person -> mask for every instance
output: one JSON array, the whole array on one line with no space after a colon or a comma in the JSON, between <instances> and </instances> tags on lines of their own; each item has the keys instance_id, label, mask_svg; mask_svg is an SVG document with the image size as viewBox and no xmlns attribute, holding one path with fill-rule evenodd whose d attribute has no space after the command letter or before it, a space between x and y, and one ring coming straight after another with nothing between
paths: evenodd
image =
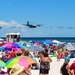
<instances>
[{"instance_id":1,"label":"person","mask_svg":"<svg viewBox=\"0 0 75 75\"><path fill-rule=\"evenodd\" d=\"M25 56L29 56L33 58L33 56L29 51L25 51L24 54Z\"/></svg>"},{"instance_id":2,"label":"person","mask_svg":"<svg viewBox=\"0 0 75 75\"><path fill-rule=\"evenodd\" d=\"M33 63L29 64L29 65L26 69L27 72L31 75L31 69L34 70L38 70L39 63L38 65L37 61L36 63Z\"/></svg>"},{"instance_id":3,"label":"person","mask_svg":"<svg viewBox=\"0 0 75 75\"><path fill-rule=\"evenodd\" d=\"M65 54L63 49L61 53L61 58L65 58Z\"/></svg>"},{"instance_id":4,"label":"person","mask_svg":"<svg viewBox=\"0 0 75 75\"><path fill-rule=\"evenodd\" d=\"M75 75L75 61L70 65L69 70L70 72L74 71L74 75Z\"/></svg>"},{"instance_id":5,"label":"person","mask_svg":"<svg viewBox=\"0 0 75 75\"><path fill-rule=\"evenodd\" d=\"M22 53L18 53L15 55L20 56L22 55Z\"/></svg>"},{"instance_id":6,"label":"person","mask_svg":"<svg viewBox=\"0 0 75 75\"><path fill-rule=\"evenodd\" d=\"M12 58L16 57L16 53L15 50L13 50L8 57L8 60Z\"/></svg>"},{"instance_id":7,"label":"person","mask_svg":"<svg viewBox=\"0 0 75 75\"><path fill-rule=\"evenodd\" d=\"M65 57L65 61L61 68L60 69L60 73L63 75L71 75L71 72L69 70L69 64L70 58L69 57Z\"/></svg>"},{"instance_id":8,"label":"person","mask_svg":"<svg viewBox=\"0 0 75 75\"><path fill-rule=\"evenodd\" d=\"M2 51L0 51L0 60L2 60Z\"/></svg>"},{"instance_id":9,"label":"person","mask_svg":"<svg viewBox=\"0 0 75 75\"><path fill-rule=\"evenodd\" d=\"M69 56L68 55L68 50L66 49L65 53L65 57Z\"/></svg>"},{"instance_id":10,"label":"person","mask_svg":"<svg viewBox=\"0 0 75 75\"><path fill-rule=\"evenodd\" d=\"M48 75L49 73L50 67L49 63L52 62L52 59L49 57L47 52L41 51L43 52L39 53L40 59L40 71L39 75Z\"/></svg>"},{"instance_id":11,"label":"person","mask_svg":"<svg viewBox=\"0 0 75 75\"><path fill-rule=\"evenodd\" d=\"M61 53L59 49L57 51L57 61L60 61L61 55Z\"/></svg>"},{"instance_id":12,"label":"person","mask_svg":"<svg viewBox=\"0 0 75 75\"><path fill-rule=\"evenodd\" d=\"M12 68L9 73L11 75L21 75L25 73L26 75L30 75L30 73L28 73L28 72L24 67L19 65L20 64L14 64L12 67Z\"/></svg>"}]
</instances>

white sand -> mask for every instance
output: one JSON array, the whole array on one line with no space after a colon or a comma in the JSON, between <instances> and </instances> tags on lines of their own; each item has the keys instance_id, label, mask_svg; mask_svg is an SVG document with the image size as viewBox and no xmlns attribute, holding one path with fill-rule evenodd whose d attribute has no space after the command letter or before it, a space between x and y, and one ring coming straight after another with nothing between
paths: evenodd
<instances>
[{"instance_id":1,"label":"white sand","mask_svg":"<svg viewBox=\"0 0 75 75\"><path fill-rule=\"evenodd\" d=\"M53 60L51 64L50 62L50 68L49 75L61 75L60 72L60 68L64 62L64 59L62 59L59 61L57 61L56 57L52 57L52 61ZM39 70L31 70L31 75L39 75ZM71 65L72 62L74 62L74 59L71 59L69 63Z\"/></svg>"}]
</instances>

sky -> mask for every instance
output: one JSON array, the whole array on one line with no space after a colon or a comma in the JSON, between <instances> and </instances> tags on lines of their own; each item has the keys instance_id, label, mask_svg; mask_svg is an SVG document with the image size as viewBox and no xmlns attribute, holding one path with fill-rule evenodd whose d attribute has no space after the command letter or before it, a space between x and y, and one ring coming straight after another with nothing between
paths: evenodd
<instances>
[{"instance_id":1,"label":"sky","mask_svg":"<svg viewBox=\"0 0 75 75\"><path fill-rule=\"evenodd\" d=\"M20 32L22 38L23 37L75 37L75 0L0 0L0 27L3 27L0 30L0 37L6 37L6 33L10 33L14 32L15 33ZM30 24L41 24L42 26L35 28L30 28L26 26L25 26L21 24L26 24L27 22L28 20Z\"/></svg>"}]
</instances>

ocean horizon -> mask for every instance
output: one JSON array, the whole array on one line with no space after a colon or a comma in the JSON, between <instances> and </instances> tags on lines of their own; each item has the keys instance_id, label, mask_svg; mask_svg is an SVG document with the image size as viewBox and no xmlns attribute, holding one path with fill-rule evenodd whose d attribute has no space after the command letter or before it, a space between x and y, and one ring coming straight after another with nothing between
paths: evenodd
<instances>
[{"instance_id":1,"label":"ocean horizon","mask_svg":"<svg viewBox=\"0 0 75 75\"><path fill-rule=\"evenodd\" d=\"M75 42L75 37L20 37L20 40L23 41L31 41L29 40L41 41L49 39L50 40L57 40L63 42ZM7 38L5 37L0 37L0 38L5 39Z\"/></svg>"}]
</instances>

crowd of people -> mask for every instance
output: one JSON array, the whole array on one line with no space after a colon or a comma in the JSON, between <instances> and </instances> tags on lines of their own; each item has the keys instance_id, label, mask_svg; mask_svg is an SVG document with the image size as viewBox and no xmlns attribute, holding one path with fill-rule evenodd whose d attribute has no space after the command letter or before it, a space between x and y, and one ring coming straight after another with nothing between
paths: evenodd
<instances>
[{"instance_id":1,"label":"crowd of people","mask_svg":"<svg viewBox=\"0 0 75 75\"><path fill-rule=\"evenodd\" d=\"M44 75L49 73L49 69L50 69L49 63L52 62L52 59L48 56L48 52L42 51L41 52L38 52L38 56L39 56L40 60L39 60L40 62L38 63L29 64L29 66L27 68L24 68L23 66L21 66L19 64L14 64L11 69L7 69L8 70L3 72L2 68L0 69L0 74L9 74L9 75L22 75L23 74L31 75L30 71L29 71L30 69L34 69L34 66L41 67L39 68L40 72L39 71L40 75ZM0 60L4 61L4 62L7 62L9 60L17 56L30 56L31 58L33 58L33 55L29 51L18 52L18 53L13 49L12 52L9 51L0 51L0 54L1 56L0 56ZM35 69L38 69L38 68L35 68ZM5 69L4 67L3 67ZM19 70L19 71L18 70ZM17 72L18 71L18 72Z\"/></svg>"},{"instance_id":2,"label":"crowd of people","mask_svg":"<svg viewBox=\"0 0 75 75\"><path fill-rule=\"evenodd\" d=\"M49 71L51 67L50 68L50 64L52 61L52 57L51 59L49 55L57 53L57 61L61 59L59 58L63 58L64 60L64 62L60 69L60 74L65 75L73 75L74 74L75 75L75 62L74 62L70 65L69 66L70 58L70 51L68 50L63 50L62 46L61 48L56 47L58 46L52 45L42 45L43 49L42 51L38 52L37 53L38 58L40 58L39 63L37 62L38 63L28 64L30 65L26 68L18 64L18 63L13 65L12 68L8 69L5 67L1 67L0 70L0 74L16 75L26 75L24 74L28 75L32 75L31 74L30 70L33 69L35 69L39 70L39 75L48 75L49 73ZM16 57L17 56L31 56L29 57L34 58L34 56L27 50L26 50L19 52L15 52L17 51L13 49L12 51L0 51L0 60L4 61L5 62L6 62L12 58ZM37 52L32 53L34 54ZM34 67L35 65L35 68Z\"/></svg>"}]
</instances>

